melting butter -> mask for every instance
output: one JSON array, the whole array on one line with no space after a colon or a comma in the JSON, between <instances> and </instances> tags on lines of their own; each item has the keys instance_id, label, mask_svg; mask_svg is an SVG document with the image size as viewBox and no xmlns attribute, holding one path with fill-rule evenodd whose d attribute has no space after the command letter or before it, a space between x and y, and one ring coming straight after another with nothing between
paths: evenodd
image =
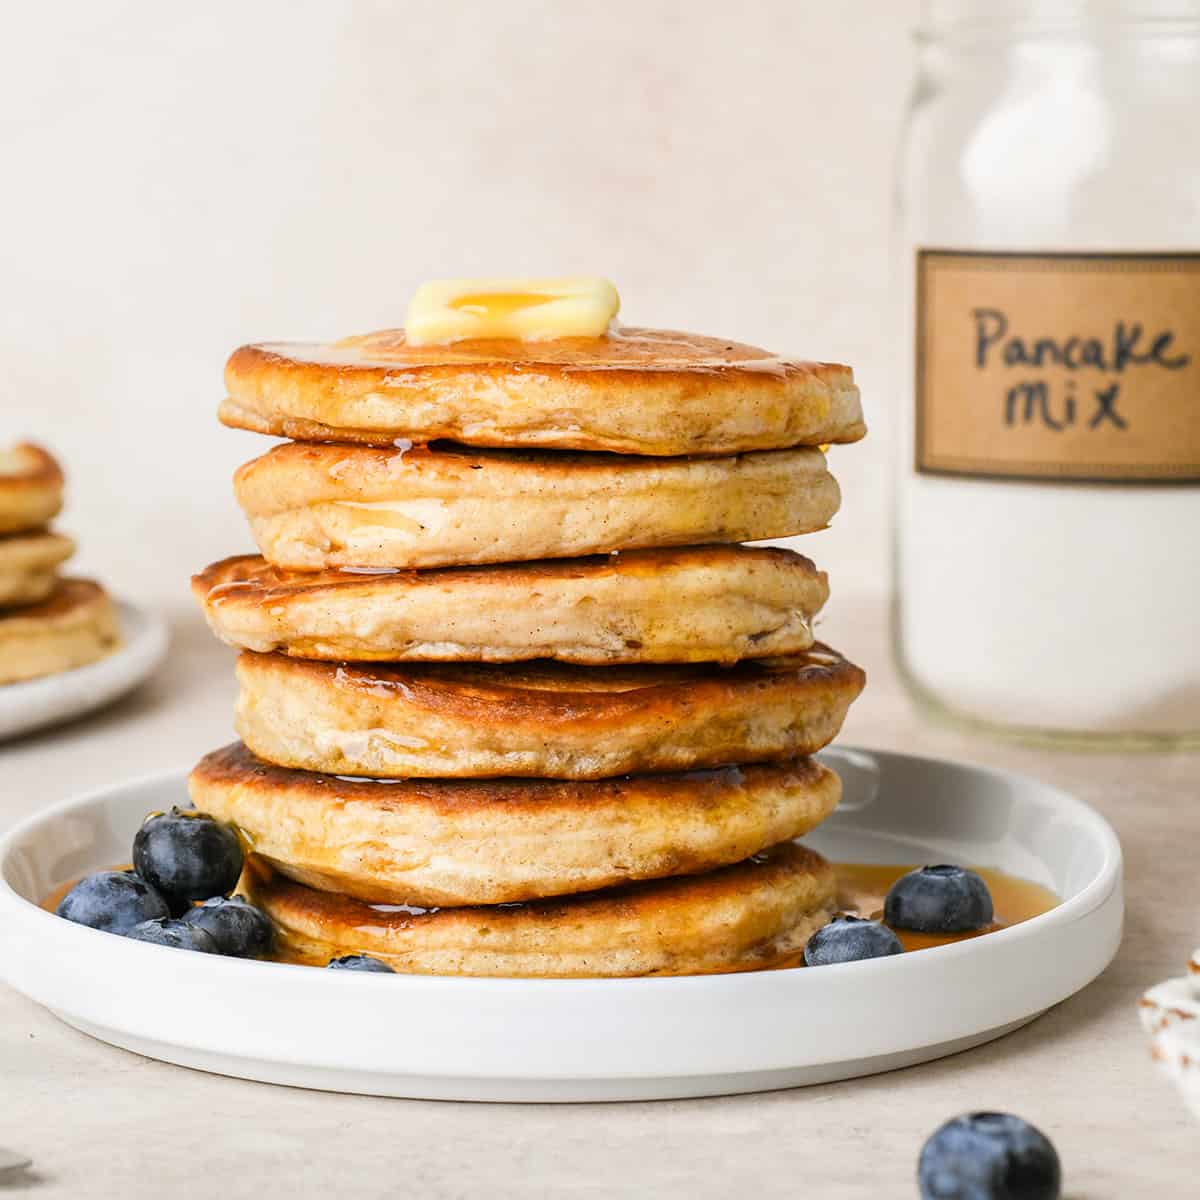
<instances>
[{"instance_id":1,"label":"melting butter","mask_svg":"<svg viewBox=\"0 0 1200 1200\"><path fill-rule=\"evenodd\" d=\"M429 281L417 289L409 306L405 326L406 342L412 346L444 344L477 339L512 339L532 341L604 336L619 310L619 296L613 284L596 276L534 279L468 279Z\"/></svg>"}]
</instances>

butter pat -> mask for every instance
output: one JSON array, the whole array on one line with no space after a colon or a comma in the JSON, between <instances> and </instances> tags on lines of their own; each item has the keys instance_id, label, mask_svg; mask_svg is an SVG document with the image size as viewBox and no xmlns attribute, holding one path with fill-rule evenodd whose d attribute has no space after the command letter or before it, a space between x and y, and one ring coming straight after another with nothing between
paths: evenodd
<instances>
[{"instance_id":1,"label":"butter pat","mask_svg":"<svg viewBox=\"0 0 1200 1200\"><path fill-rule=\"evenodd\" d=\"M418 288L409 305L404 333L409 346L444 344L473 339L514 339L531 341L604 336L619 309L619 296L613 284L597 276L543 279L473 279L429 281Z\"/></svg>"}]
</instances>

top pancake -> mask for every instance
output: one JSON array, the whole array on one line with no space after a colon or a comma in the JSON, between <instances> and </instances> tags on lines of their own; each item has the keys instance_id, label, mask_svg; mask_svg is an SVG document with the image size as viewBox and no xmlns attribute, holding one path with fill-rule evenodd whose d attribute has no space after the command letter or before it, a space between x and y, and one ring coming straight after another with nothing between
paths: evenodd
<instances>
[{"instance_id":1,"label":"top pancake","mask_svg":"<svg viewBox=\"0 0 1200 1200\"><path fill-rule=\"evenodd\" d=\"M0 534L34 530L44 525L60 511L62 505L63 475L56 459L41 447L28 443L20 443L8 450L0 450Z\"/></svg>"},{"instance_id":2,"label":"top pancake","mask_svg":"<svg viewBox=\"0 0 1200 1200\"><path fill-rule=\"evenodd\" d=\"M225 376L227 396L218 413L226 425L304 441L338 441L388 447L399 440L420 444L443 438L474 446L595 450L661 456L720 454L859 440L865 432L858 391L848 366L784 359L755 347L687 333L629 327L615 328L602 338L571 338L537 343L498 339L460 342L449 346L408 347L403 329L382 331L333 343L269 343L241 347L228 360Z\"/></svg>"}]
</instances>

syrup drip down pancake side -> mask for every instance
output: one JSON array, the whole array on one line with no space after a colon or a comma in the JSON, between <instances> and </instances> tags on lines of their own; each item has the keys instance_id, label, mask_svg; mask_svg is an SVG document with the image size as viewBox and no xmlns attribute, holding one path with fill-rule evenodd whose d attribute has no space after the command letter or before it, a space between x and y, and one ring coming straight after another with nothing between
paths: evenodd
<instances>
[{"instance_id":1,"label":"syrup drip down pancake side","mask_svg":"<svg viewBox=\"0 0 1200 1200\"><path fill-rule=\"evenodd\" d=\"M790 654L812 646L812 620L829 595L826 576L804 557L784 549L710 546L677 550L633 551L618 555L456 569L358 574L343 572L288 572L251 555L223 560L193 578L193 589L214 632L227 643L260 652L278 651L297 658L341 661L450 661L513 662L544 658L585 665L722 661Z\"/></svg>"},{"instance_id":2,"label":"syrup drip down pancake side","mask_svg":"<svg viewBox=\"0 0 1200 1200\"><path fill-rule=\"evenodd\" d=\"M296 570L339 568L423 568L575 557L630 549L753 541L785 537L824 529L839 507L841 494L820 450L805 448L720 458L658 459L580 454L469 450L451 446L387 450L326 444L287 443L242 466L235 475L235 492L264 558L278 567Z\"/></svg>"},{"instance_id":3,"label":"syrup drip down pancake side","mask_svg":"<svg viewBox=\"0 0 1200 1200\"><path fill-rule=\"evenodd\" d=\"M207 755L192 772L188 787L197 809L236 826L257 855L291 879L324 891L337 892L369 902L448 906L501 904L600 889L632 881L699 873L743 860L765 848L805 834L835 810L841 785L835 773L807 757L779 763L585 782L501 779L368 781L280 768L261 762L239 743Z\"/></svg>"},{"instance_id":4,"label":"syrup drip down pancake side","mask_svg":"<svg viewBox=\"0 0 1200 1200\"><path fill-rule=\"evenodd\" d=\"M630 773L679 770L773 760L814 753L837 735L848 708L866 683L863 671L820 643L804 653L770 660L749 660L732 667L702 666L580 667L544 662L518 667L449 664L396 666L321 663L246 651L238 659L237 731L256 756L277 765L312 771L373 777L535 777L589 780Z\"/></svg>"},{"instance_id":5,"label":"syrup drip down pancake side","mask_svg":"<svg viewBox=\"0 0 1200 1200\"><path fill-rule=\"evenodd\" d=\"M401 973L542 978L618 977L709 973L761 969L794 958L812 934L832 917L836 887L834 869L816 853L789 841L742 862L702 875L658 880L561 899L510 905L440 909L369 905L354 899L308 888L273 873L261 860L250 859L239 889L268 914L276 928L283 958L320 966L337 956L362 953L377 957Z\"/></svg>"},{"instance_id":6,"label":"syrup drip down pancake side","mask_svg":"<svg viewBox=\"0 0 1200 1200\"><path fill-rule=\"evenodd\" d=\"M694 334L618 326L599 338L572 337L540 342L494 339L415 347L407 344L403 330L387 330L330 344L274 343L241 347L229 358L225 374L227 396L218 413L226 425L301 440L390 446L399 438L418 444L444 439L485 447L574 449L660 456L715 454L858 441L865 431L858 390L848 366L780 358L758 348Z\"/></svg>"}]
</instances>

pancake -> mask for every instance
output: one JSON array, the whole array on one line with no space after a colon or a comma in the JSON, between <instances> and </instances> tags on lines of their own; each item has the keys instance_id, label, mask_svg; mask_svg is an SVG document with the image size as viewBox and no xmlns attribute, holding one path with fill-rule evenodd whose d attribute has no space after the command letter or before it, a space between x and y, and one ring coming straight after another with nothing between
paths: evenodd
<instances>
[{"instance_id":1,"label":"pancake","mask_svg":"<svg viewBox=\"0 0 1200 1200\"><path fill-rule=\"evenodd\" d=\"M190 775L189 790L197 809L238 826L258 855L291 879L321 890L342 893L365 901L444 906L500 904L599 889L627 882L701 872L740 861L765 848L808 832L833 811L840 797L840 781L832 771L807 757L774 764L583 782L514 779L367 781L279 768L257 760L243 744L237 743L204 757Z\"/></svg>"},{"instance_id":2,"label":"pancake","mask_svg":"<svg viewBox=\"0 0 1200 1200\"><path fill-rule=\"evenodd\" d=\"M617 977L725 972L771 967L796 956L811 935L831 918L835 901L834 870L819 855L795 843L783 843L744 862L701 875L659 880L562 899L507 906L440 909L372 906L350 898L310 889L272 873L254 858L244 874L240 890L275 922L282 957L323 967L332 957L361 952L377 957L402 973L514 977Z\"/></svg>"},{"instance_id":3,"label":"pancake","mask_svg":"<svg viewBox=\"0 0 1200 1200\"><path fill-rule=\"evenodd\" d=\"M418 445L443 438L475 446L596 450L645 455L731 454L751 450L858 441L865 432L858 391L848 366L783 359L755 347L687 333L626 327L599 338L571 338L537 343L517 340L462 341L450 346L408 347L402 330L387 330L330 344L271 343L241 347L228 361L225 374L227 396L218 413L225 425L306 441L337 441L390 447L399 438Z\"/></svg>"},{"instance_id":4,"label":"pancake","mask_svg":"<svg viewBox=\"0 0 1200 1200\"><path fill-rule=\"evenodd\" d=\"M21 443L8 450L0 450L0 535L38 529L58 514L62 506L63 476L57 461L41 447L28 443Z\"/></svg>"},{"instance_id":5,"label":"pancake","mask_svg":"<svg viewBox=\"0 0 1200 1200\"><path fill-rule=\"evenodd\" d=\"M245 651L238 659L237 731L256 756L280 766L356 776L446 778L509 776L588 780L630 773L681 770L775 760L813 753L836 737L849 706L865 685L864 672L819 643L802 654L768 660L748 660L728 669L709 665L588 667L542 662L516 667L475 664L339 665Z\"/></svg>"},{"instance_id":6,"label":"pancake","mask_svg":"<svg viewBox=\"0 0 1200 1200\"><path fill-rule=\"evenodd\" d=\"M639 551L581 559L383 574L283 571L256 556L230 557L193 577L193 589L215 634L229 644L261 652L277 651L307 659L371 661L460 661L511 662L542 658L582 664L724 661L794 653L812 646L811 620L828 598L827 579L808 559L784 549L713 546L687 549Z\"/></svg>"},{"instance_id":7,"label":"pancake","mask_svg":"<svg viewBox=\"0 0 1200 1200\"><path fill-rule=\"evenodd\" d=\"M359 567L422 568L574 557L622 550L773 539L823 529L839 507L840 492L819 450L805 448L732 457L662 460L604 455L471 450L442 446L411 451L288 443L239 468L234 488L263 556L275 566L297 570Z\"/></svg>"},{"instance_id":8,"label":"pancake","mask_svg":"<svg viewBox=\"0 0 1200 1200\"><path fill-rule=\"evenodd\" d=\"M58 583L58 566L72 555L76 546L69 537L44 530L0 536L0 607L35 603L48 597Z\"/></svg>"},{"instance_id":9,"label":"pancake","mask_svg":"<svg viewBox=\"0 0 1200 1200\"><path fill-rule=\"evenodd\" d=\"M97 582L80 579L63 579L47 600L0 614L0 685L53 674L85 665L108 655L118 647L120 638L116 611L109 597Z\"/></svg>"}]
</instances>

